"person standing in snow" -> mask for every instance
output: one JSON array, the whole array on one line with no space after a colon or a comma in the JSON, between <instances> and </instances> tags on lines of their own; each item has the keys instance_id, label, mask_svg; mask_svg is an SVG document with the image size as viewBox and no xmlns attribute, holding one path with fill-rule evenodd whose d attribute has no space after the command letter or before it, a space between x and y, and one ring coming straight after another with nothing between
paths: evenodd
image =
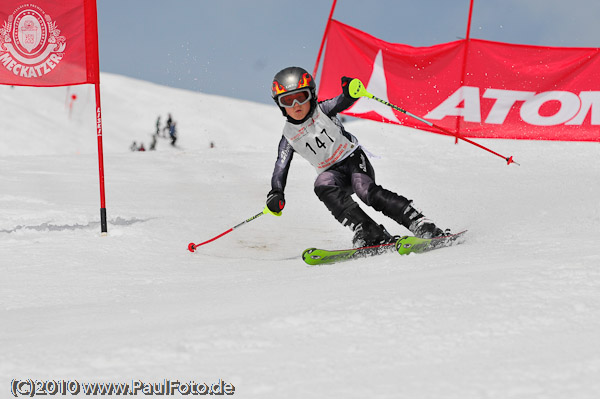
<instances>
[{"instance_id":1,"label":"person standing in snow","mask_svg":"<svg viewBox=\"0 0 600 399\"><path fill-rule=\"evenodd\" d=\"M173 122L171 114L169 112L168 116L168 120L167 118L166 124L163 130L163 134L164 136L164 131L166 131L170 133L172 124Z\"/></svg>"},{"instance_id":2,"label":"person standing in snow","mask_svg":"<svg viewBox=\"0 0 600 399\"><path fill-rule=\"evenodd\" d=\"M174 146L177 140L177 135L176 124L174 121L170 126L169 135L170 133L171 141L171 145Z\"/></svg>"},{"instance_id":3,"label":"person standing in snow","mask_svg":"<svg viewBox=\"0 0 600 399\"><path fill-rule=\"evenodd\" d=\"M278 149L278 154L271 180L271 189L267 196L266 206L272 213L280 213L285 205L284 191L286 186L288 173L294 153L298 153L315 167L318 174L314 184L314 192L339 222L344 226L350 227L354 234L352 244L356 247L367 246L393 242L395 238L390 235L383 226L378 224L361 209L351 196L354 192L360 200L408 229L417 237L430 238L449 234L449 230L444 232L412 205L412 201L376 184L374 170L356 137L346 130L336 115L352 106L357 99L350 96L348 87L352 79L346 76L341 79L342 95L317 103L316 85L312 76L301 67L288 67L277 73L272 81L272 97L286 119Z\"/></svg>"},{"instance_id":4,"label":"person standing in snow","mask_svg":"<svg viewBox=\"0 0 600 399\"><path fill-rule=\"evenodd\" d=\"M152 135L152 139L149 150L152 151L156 150L157 141L158 133L156 133Z\"/></svg>"}]
</instances>

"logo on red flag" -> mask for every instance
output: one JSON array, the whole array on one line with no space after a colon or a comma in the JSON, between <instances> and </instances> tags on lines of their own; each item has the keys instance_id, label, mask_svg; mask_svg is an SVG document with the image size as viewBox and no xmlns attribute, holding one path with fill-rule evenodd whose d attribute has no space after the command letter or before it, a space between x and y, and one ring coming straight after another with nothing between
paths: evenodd
<instances>
[{"instance_id":1,"label":"logo on red flag","mask_svg":"<svg viewBox=\"0 0 600 399\"><path fill-rule=\"evenodd\" d=\"M319 99L332 98L340 93L339 81L343 75L361 79L369 92L381 99L397 105L429 120L435 120L443 128L464 137L577 141L600 141L599 127L600 123L600 53L598 48L577 48L519 45L475 39L463 40L426 47L414 47L398 43L388 43L332 19L327 38L327 48L321 74L319 93ZM373 120L399 124L439 133L438 129L367 98L360 98L345 114Z\"/></svg>"},{"instance_id":2,"label":"logo on red flag","mask_svg":"<svg viewBox=\"0 0 600 399\"><path fill-rule=\"evenodd\" d=\"M60 62L63 58L66 45L66 37L61 35L56 22L39 6L32 4L24 4L16 9L4 22L0 30L0 64L15 75L24 78L39 78L51 72Z\"/></svg>"}]
</instances>

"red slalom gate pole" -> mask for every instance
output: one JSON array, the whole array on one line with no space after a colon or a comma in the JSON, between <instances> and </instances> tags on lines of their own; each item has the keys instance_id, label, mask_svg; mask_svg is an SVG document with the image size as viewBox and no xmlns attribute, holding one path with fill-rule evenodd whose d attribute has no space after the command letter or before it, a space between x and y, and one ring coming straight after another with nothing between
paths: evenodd
<instances>
[{"instance_id":1,"label":"red slalom gate pole","mask_svg":"<svg viewBox=\"0 0 600 399\"><path fill-rule=\"evenodd\" d=\"M463 57L463 62L461 74L461 86L465 85L467 66L468 51L470 42L470 34L472 18L474 0L471 0L470 3L468 19L465 41L465 47ZM461 119L457 117L456 121L456 125L455 144L458 144L458 139L459 139L461 123L460 124Z\"/></svg>"},{"instance_id":2,"label":"red slalom gate pole","mask_svg":"<svg viewBox=\"0 0 600 399\"><path fill-rule=\"evenodd\" d=\"M316 62L312 76L316 80L317 72L324 45L327 36L334 10L336 6L337 0L333 0L333 2L327 22L325 30L319 50Z\"/></svg>"},{"instance_id":3,"label":"red slalom gate pole","mask_svg":"<svg viewBox=\"0 0 600 399\"><path fill-rule=\"evenodd\" d=\"M99 83L95 85L96 97L96 114L97 136L98 155L99 175L100 197L101 209L100 207L101 225L101 234L107 234L107 220L105 198L104 164L103 157L102 130L102 118L100 98L100 92Z\"/></svg>"}]
</instances>

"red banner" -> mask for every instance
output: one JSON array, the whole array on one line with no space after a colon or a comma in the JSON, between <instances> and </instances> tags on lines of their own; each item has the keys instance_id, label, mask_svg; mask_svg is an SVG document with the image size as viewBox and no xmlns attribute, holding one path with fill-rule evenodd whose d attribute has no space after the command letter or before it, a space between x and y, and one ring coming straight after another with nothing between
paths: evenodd
<instances>
[{"instance_id":1,"label":"red banner","mask_svg":"<svg viewBox=\"0 0 600 399\"><path fill-rule=\"evenodd\" d=\"M99 78L96 4L95 0L32 0L25 2L21 0L2 0L0 7L0 84L27 86L58 86L88 83L97 83Z\"/></svg>"},{"instance_id":2,"label":"red banner","mask_svg":"<svg viewBox=\"0 0 600 399\"><path fill-rule=\"evenodd\" d=\"M332 19L327 39L327 46L321 75L319 95L321 100L340 94L340 77L349 76L361 79L370 93L464 137L580 141L600 141L600 48L567 48L518 45L473 39L458 41L427 47L416 47L386 42ZM371 99L361 98L345 114L390 123L395 123L439 133L437 130Z\"/></svg>"}]
</instances>

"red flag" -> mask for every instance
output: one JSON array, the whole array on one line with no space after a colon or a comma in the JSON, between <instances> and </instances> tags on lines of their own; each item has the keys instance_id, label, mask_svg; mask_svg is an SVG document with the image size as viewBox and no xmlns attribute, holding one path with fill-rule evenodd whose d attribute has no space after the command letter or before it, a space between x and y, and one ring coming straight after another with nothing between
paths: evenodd
<instances>
[{"instance_id":1,"label":"red flag","mask_svg":"<svg viewBox=\"0 0 600 399\"><path fill-rule=\"evenodd\" d=\"M60 86L99 82L99 73L96 6L95 0L31 0L27 2L20 0L2 0L0 7L0 84L27 86Z\"/></svg>"},{"instance_id":2,"label":"red flag","mask_svg":"<svg viewBox=\"0 0 600 399\"><path fill-rule=\"evenodd\" d=\"M600 141L600 48L569 48L517 45L473 39L458 41L427 47L417 47L385 42L356 29L333 20L329 29L327 47L321 77L319 95L320 99L330 98L340 93L340 77L349 76L361 79L369 92L451 131L456 132L458 118L461 137L586 141ZM397 123L434 132L439 131L368 98L361 98L345 114L391 123ZM462 82L466 48L466 73Z\"/></svg>"},{"instance_id":3,"label":"red flag","mask_svg":"<svg viewBox=\"0 0 600 399\"><path fill-rule=\"evenodd\" d=\"M100 94L96 0L30 0L25 3L21 0L2 0L0 7L0 84L43 87L75 85L88 83L95 85L96 103L96 133L98 145L99 175L100 180L101 230L103 234L107 232L107 222L105 200Z\"/></svg>"}]
</instances>

